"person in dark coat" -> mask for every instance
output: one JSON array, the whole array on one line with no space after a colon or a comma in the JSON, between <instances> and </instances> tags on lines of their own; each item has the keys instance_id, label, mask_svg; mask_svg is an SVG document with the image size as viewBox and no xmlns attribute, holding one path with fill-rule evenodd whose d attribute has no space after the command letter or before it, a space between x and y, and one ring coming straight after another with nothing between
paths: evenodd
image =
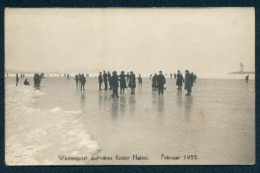
<instances>
[{"instance_id":1,"label":"person in dark coat","mask_svg":"<svg viewBox=\"0 0 260 173\"><path fill-rule=\"evenodd\" d=\"M19 78L17 73L16 76L16 86L18 86Z\"/></svg>"},{"instance_id":2,"label":"person in dark coat","mask_svg":"<svg viewBox=\"0 0 260 173\"><path fill-rule=\"evenodd\" d=\"M108 77L105 71L103 71L103 79L105 87L104 90L107 90L108 88L108 82L107 84Z\"/></svg>"},{"instance_id":3,"label":"person in dark coat","mask_svg":"<svg viewBox=\"0 0 260 173\"><path fill-rule=\"evenodd\" d=\"M246 83L248 83L249 77L249 75L247 75L245 79L246 81Z\"/></svg>"},{"instance_id":4,"label":"person in dark coat","mask_svg":"<svg viewBox=\"0 0 260 173\"><path fill-rule=\"evenodd\" d=\"M182 85L184 81L184 79L182 75L178 69L177 77L176 75L177 78L176 83L176 84L178 87L178 91L182 91Z\"/></svg>"},{"instance_id":5,"label":"person in dark coat","mask_svg":"<svg viewBox=\"0 0 260 173\"><path fill-rule=\"evenodd\" d=\"M117 73L115 70L112 74L113 74L111 78L111 82L113 91L113 94L110 96L115 97L119 97L118 94L118 86L119 88L118 79L119 81Z\"/></svg>"},{"instance_id":6,"label":"person in dark coat","mask_svg":"<svg viewBox=\"0 0 260 173\"><path fill-rule=\"evenodd\" d=\"M142 79L141 74L139 74L138 81L138 86L140 86L140 84L142 88Z\"/></svg>"},{"instance_id":7,"label":"person in dark coat","mask_svg":"<svg viewBox=\"0 0 260 173\"><path fill-rule=\"evenodd\" d=\"M78 86L79 77L80 76L76 75L74 80L76 81L76 86Z\"/></svg>"},{"instance_id":8,"label":"person in dark coat","mask_svg":"<svg viewBox=\"0 0 260 173\"><path fill-rule=\"evenodd\" d=\"M86 79L83 73L82 75L81 79L82 77L81 82L81 90L84 90L85 92L85 87Z\"/></svg>"},{"instance_id":9,"label":"person in dark coat","mask_svg":"<svg viewBox=\"0 0 260 173\"><path fill-rule=\"evenodd\" d=\"M120 93L121 95L123 91L123 95L126 87L127 87L126 84L126 74L125 76L124 71L121 71L121 74L119 75L120 81Z\"/></svg>"},{"instance_id":10,"label":"person in dark coat","mask_svg":"<svg viewBox=\"0 0 260 173\"><path fill-rule=\"evenodd\" d=\"M99 90L103 90L101 88L101 86L103 82L102 76L102 72L101 71L98 77L99 85Z\"/></svg>"},{"instance_id":11,"label":"person in dark coat","mask_svg":"<svg viewBox=\"0 0 260 173\"><path fill-rule=\"evenodd\" d=\"M159 95L163 95L164 91L164 85L166 82L166 80L163 74L162 75L162 71L159 71L159 75L157 77L157 85L159 92L158 91Z\"/></svg>"},{"instance_id":12,"label":"person in dark coat","mask_svg":"<svg viewBox=\"0 0 260 173\"><path fill-rule=\"evenodd\" d=\"M190 96L191 91L192 87L192 81L193 79L191 75L187 69L185 72L185 90L187 90L187 92L186 96Z\"/></svg>"},{"instance_id":13,"label":"person in dark coat","mask_svg":"<svg viewBox=\"0 0 260 173\"><path fill-rule=\"evenodd\" d=\"M152 89L153 91L157 90L157 74L155 73L152 79Z\"/></svg>"},{"instance_id":14,"label":"person in dark coat","mask_svg":"<svg viewBox=\"0 0 260 173\"><path fill-rule=\"evenodd\" d=\"M31 86L30 85L28 79L25 79L24 84L25 85Z\"/></svg>"},{"instance_id":15,"label":"person in dark coat","mask_svg":"<svg viewBox=\"0 0 260 173\"><path fill-rule=\"evenodd\" d=\"M135 93L136 83L135 79L135 75L131 70L129 78L129 86L131 89L131 94L134 94Z\"/></svg>"},{"instance_id":16,"label":"person in dark coat","mask_svg":"<svg viewBox=\"0 0 260 173\"><path fill-rule=\"evenodd\" d=\"M109 90L113 89L112 88L111 81L111 75L109 71L108 72L107 74L108 78L109 86Z\"/></svg>"}]
</instances>

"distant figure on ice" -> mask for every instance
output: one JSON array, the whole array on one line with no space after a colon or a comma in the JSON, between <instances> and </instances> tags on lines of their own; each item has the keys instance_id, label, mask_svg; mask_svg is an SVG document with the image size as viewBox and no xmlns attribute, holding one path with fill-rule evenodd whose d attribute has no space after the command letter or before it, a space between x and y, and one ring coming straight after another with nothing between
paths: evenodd
<instances>
[{"instance_id":1,"label":"distant figure on ice","mask_svg":"<svg viewBox=\"0 0 260 173\"><path fill-rule=\"evenodd\" d=\"M198 75L194 74L194 84L196 82L197 76Z\"/></svg>"},{"instance_id":2,"label":"distant figure on ice","mask_svg":"<svg viewBox=\"0 0 260 173\"><path fill-rule=\"evenodd\" d=\"M111 75L109 71L108 71L107 75L109 84L109 90L113 89L112 88L111 81Z\"/></svg>"},{"instance_id":3,"label":"distant figure on ice","mask_svg":"<svg viewBox=\"0 0 260 173\"><path fill-rule=\"evenodd\" d=\"M152 79L152 89L153 91L157 90L157 74L155 73Z\"/></svg>"},{"instance_id":4,"label":"distant figure on ice","mask_svg":"<svg viewBox=\"0 0 260 173\"><path fill-rule=\"evenodd\" d=\"M101 88L101 86L103 82L102 76L102 72L100 72L98 78L99 86L99 90L103 90Z\"/></svg>"},{"instance_id":5,"label":"distant figure on ice","mask_svg":"<svg viewBox=\"0 0 260 173\"><path fill-rule=\"evenodd\" d=\"M247 75L245 79L246 81L246 83L248 83L249 77L249 75Z\"/></svg>"},{"instance_id":6,"label":"distant figure on ice","mask_svg":"<svg viewBox=\"0 0 260 173\"><path fill-rule=\"evenodd\" d=\"M127 89L126 80L126 74L125 76L124 71L121 71L121 74L119 75L120 79L120 93L121 95L123 91L123 95L126 87Z\"/></svg>"},{"instance_id":7,"label":"distant figure on ice","mask_svg":"<svg viewBox=\"0 0 260 173\"><path fill-rule=\"evenodd\" d=\"M107 75L105 71L103 71L103 79L105 87L104 90L107 90L108 89L107 80Z\"/></svg>"},{"instance_id":8,"label":"distant figure on ice","mask_svg":"<svg viewBox=\"0 0 260 173\"><path fill-rule=\"evenodd\" d=\"M18 86L19 78L17 73L16 76L16 86Z\"/></svg>"},{"instance_id":9,"label":"distant figure on ice","mask_svg":"<svg viewBox=\"0 0 260 173\"><path fill-rule=\"evenodd\" d=\"M176 84L178 87L178 91L182 91L182 85L184 80L182 74L181 75L180 70L178 70L178 73L176 77L177 77Z\"/></svg>"},{"instance_id":10,"label":"distant figure on ice","mask_svg":"<svg viewBox=\"0 0 260 173\"><path fill-rule=\"evenodd\" d=\"M177 77L176 73L174 73L174 79L178 78Z\"/></svg>"},{"instance_id":11,"label":"distant figure on ice","mask_svg":"<svg viewBox=\"0 0 260 173\"><path fill-rule=\"evenodd\" d=\"M70 78L69 74L67 74L67 80L71 79Z\"/></svg>"},{"instance_id":12,"label":"distant figure on ice","mask_svg":"<svg viewBox=\"0 0 260 173\"><path fill-rule=\"evenodd\" d=\"M164 91L164 85L166 82L164 75L163 76L162 71L159 71L159 75L157 77L157 86L159 91L159 95L163 95Z\"/></svg>"},{"instance_id":13,"label":"distant figure on ice","mask_svg":"<svg viewBox=\"0 0 260 173\"><path fill-rule=\"evenodd\" d=\"M35 73L33 78L34 80L34 87L36 88L40 87L41 77L38 73Z\"/></svg>"},{"instance_id":14,"label":"distant figure on ice","mask_svg":"<svg viewBox=\"0 0 260 173\"><path fill-rule=\"evenodd\" d=\"M74 80L76 81L76 86L78 86L79 77L80 76L76 75Z\"/></svg>"},{"instance_id":15,"label":"distant figure on ice","mask_svg":"<svg viewBox=\"0 0 260 173\"><path fill-rule=\"evenodd\" d=\"M140 86L140 84L142 88L142 79L141 74L139 74L138 81L138 86Z\"/></svg>"},{"instance_id":16,"label":"distant figure on ice","mask_svg":"<svg viewBox=\"0 0 260 173\"><path fill-rule=\"evenodd\" d=\"M28 79L25 79L24 84L25 85L31 86L30 85Z\"/></svg>"},{"instance_id":17,"label":"distant figure on ice","mask_svg":"<svg viewBox=\"0 0 260 173\"><path fill-rule=\"evenodd\" d=\"M118 86L119 88L118 81L118 76L116 71L115 71L111 74L113 74L111 78L111 82L113 91L113 94L110 96L115 97L119 97L118 94Z\"/></svg>"},{"instance_id":18,"label":"distant figure on ice","mask_svg":"<svg viewBox=\"0 0 260 173\"><path fill-rule=\"evenodd\" d=\"M129 86L131 89L131 94L135 94L136 83L135 79L135 75L131 70L129 78Z\"/></svg>"},{"instance_id":19,"label":"distant figure on ice","mask_svg":"<svg viewBox=\"0 0 260 173\"><path fill-rule=\"evenodd\" d=\"M20 74L20 78L23 78L23 76L24 75Z\"/></svg>"},{"instance_id":20,"label":"distant figure on ice","mask_svg":"<svg viewBox=\"0 0 260 173\"><path fill-rule=\"evenodd\" d=\"M85 87L86 79L84 75L85 74L82 74L81 79L81 90L84 90L85 92Z\"/></svg>"},{"instance_id":21,"label":"distant figure on ice","mask_svg":"<svg viewBox=\"0 0 260 173\"><path fill-rule=\"evenodd\" d=\"M170 73L170 79L172 79L172 73Z\"/></svg>"},{"instance_id":22,"label":"distant figure on ice","mask_svg":"<svg viewBox=\"0 0 260 173\"><path fill-rule=\"evenodd\" d=\"M192 87L193 79L191 75L187 69L185 72L185 90L187 90L187 92L186 96L190 96L191 91Z\"/></svg>"}]
</instances>

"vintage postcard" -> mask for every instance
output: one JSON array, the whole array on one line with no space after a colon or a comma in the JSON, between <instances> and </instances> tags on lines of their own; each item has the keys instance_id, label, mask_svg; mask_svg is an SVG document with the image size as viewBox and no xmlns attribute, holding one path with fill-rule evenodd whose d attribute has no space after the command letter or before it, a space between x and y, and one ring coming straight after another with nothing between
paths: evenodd
<instances>
[{"instance_id":1,"label":"vintage postcard","mask_svg":"<svg viewBox=\"0 0 260 173\"><path fill-rule=\"evenodd\" d=\"M255 163L255 8L5 8L5 35L5 163L10 166L17 165L251 165Z\"/></svg>"}]
</instances>

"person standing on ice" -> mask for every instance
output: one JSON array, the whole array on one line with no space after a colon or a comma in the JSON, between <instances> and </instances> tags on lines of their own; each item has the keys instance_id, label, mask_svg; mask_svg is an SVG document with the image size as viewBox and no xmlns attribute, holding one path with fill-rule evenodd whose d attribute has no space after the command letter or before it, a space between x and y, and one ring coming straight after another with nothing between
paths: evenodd
<instances>
[{"instance_id":1,"label":"person standing on ice","mask_svg":"<svg viewBox=\"0 0 260 173\"><path fill-rule=\"evenodd\" d=\"M184 80L182 74L181 75L180 71L179 69L177 74L176 78L177 76L176 85L179 87L177 88L180 93L182 90L182 85Z\"/></svg>"},{"instance_id":2,"label":"person standing on ice","mask_svg":"<svg viewBox=\"0 0 260 173\"><path fill-rule=\"evenodd\" d=\"M191 75L187 69L185 72L185 90L187 90L187 92L186 96L190 96L191 91L192 87L193 79Z\"/></svg>"},{"instance_id":3,"label":"person standing on ice","mask_svg":"<svg viewBox=\"0 0 260 173\"><path fill-rule=\"evenodd\" d=\"M162 71L159 71L159 75L157 77L157 85L159 92L158 91L159 95L163 95L164 91L164 85L166 82L166 80L163 74L162 75Z\"/></svg>"},{"instance_id":4,"label":"person standing on ice","mask_svg":"<svg viewBox=\"0 0 260 173\"><path fill-rule=\"evenodd\" d=\"M157 75L156 72L152 78L152 90L155 91L157 90Z\"/></svg>"},{"instance_id":5,"label":"person standing on ice","mask_svg":"<svg viewBox=\"0 0 260 173\"><path fill-rule=\"evenodd\" d=\"M103 90L101 88L101 86L103 82L102 76L102 72L100 72L98 78L99 86L99 90Z\"/></svg>"},{"instance_id":6,"label":"person standing on ice","mask_svg":"<svg viewBox=\"0 0 260 173\"><path fill-rule=\"evenodd\" d=\"M139 74L138 81L138 86L140 86L140 84L142 88L142 79L141 74Z\"/></svg>"},{"instance_id":7,"label":"person standing on ice","mask_svg":"<svg viewBox=\"0 0 260 173\"><path fill-rule=\"evenodd\" d=\"M105 87L104 90L107 90L108 89L107 80L108 77L105 71L103 71L103 79Z\"/></svg>"},{"instance_id":8,"label":"person standing on ice","mask_svg":"<svg viewBox=\"0 0 260 173\"><path fill-rule=\"evenodd\" d=\"M249 77L249 75L247 75L245 79L246 81L246 83L248 83Z\"/></svg>"},{"instance_id":9,"label":"person standing on ice","mask_svg":"<svg viewBox=\"0 0 260 173\"><path fill-rule=\"evenodd\" d=\"M117 73L115 70L112 74L111 81L113 92L114 93L110 96L115 97L119 97L118 94L118 86L119 88L118 81L119 80L118 77Z\"/></svg>"},{"instance_id":10,"label":"person standing on ice","mask_svg":"<svg viewBox=\"0 0 260 173\"><path fill-rule=\"evenodd\" d=\"M86 79L84 75L85 74L82 74L81 85L81 90L84 90L85 92L85 87Z\"/></svg>"},{"instance_id":11,"label":"person standing on ice","mask_svg":"<svg viewBox=\"0 0 260 173\"><path fill-rule=\"evenodd\" d=\"M108 70L107 74L109 86L109 90L113 89L112 88L111 81L111 75L109 71Z\"/></svg>"},{"instance_id":12,"label":"person standing on ice","mask_svg":"<svg viewBox=\"0 0 260 173\"><path fill-rule=\"evenodd\" d=\"M79 77L80 76L76 75L74 80L76 81L76 86L78 86Z\"/></svg>"},{"instance_id":13,"label":"person standing on ice","mask_svg":"<svg viewBox=\"0 0 260 173\"><path fill-rule=\"evenodd\" d=\"M16 76L16 86L18 86L19 78L17 73Z\"/></svg>"},{"instance_id":14,"label":"person standing on ice","mask_svg":"<svg viewBox=\"0 0 260 173\"><path fill-rule=\"evenodd\" d=\"M131 70L129 78L129 86L131 89L131 94L135 94L136 83L135 79L135 75Z\"/></svg>"},{"instance_id":15,"label":"person standing on ice","mask_svg":"<svg viewBox=\"0 0 260 173\"><path fill-rule=\"evenodd\" d=\"M126 74L125 76L124 71L121 71L121 74L119 75L120 79L120 94L122 94L123 92L123 95L126 87Z\"/></svg>"}]
</instances>

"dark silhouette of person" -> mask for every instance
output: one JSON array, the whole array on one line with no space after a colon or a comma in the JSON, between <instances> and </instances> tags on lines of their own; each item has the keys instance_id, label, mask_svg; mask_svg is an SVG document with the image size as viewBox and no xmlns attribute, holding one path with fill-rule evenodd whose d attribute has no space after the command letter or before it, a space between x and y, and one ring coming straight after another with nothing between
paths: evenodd
<instances>
[{"instance_id":1,"label":"dark silhouette of person","mask_svg":"<svg viewBox=\"0 0 260 173\"><path fill-rule=\"evenodd\" d=\"M191 80L192 86L193 88L194 79L194 75L191 71L190 75L191 75L192 82ZM191 91L192 93L192 88Z\"/></svg>"},{"instance_id":2,"label":"dark silhouette of person","mask_svg":"<svg viewBox=\"0 0 260 173\"><path fill-rule=\"evenodd\" d=\"M158 91L159 95L163 95L164 91L164 85L166 82L166 80L163 74L162 75L162 71L159 71L159 75L157 77L157 85L159 92Z\"/></svg>"},{"instance_id":3,"label":"dark silhouette of person","mask_svg":"<svg viewBox=\"0 0 260 173\"><path fill-rule=\"evenodd\" d=\"M247 75L245 79L246 81L247 84L249 80L249 75Z\"/></svg>"},{"instance_id":4,"label":"dark silhouette of person","mask_svg":"<svg viewBox=\"0 0 260 173\"><path fill-rule=\"evenodd\" d=\"M16 86L18 86L19 78L17 73L16 76Z\"/></svg>"},{"instance_id":5,"label":"dark silhouette of person","mask_svg":"<svg viewBox=\"0 0 260 173\"><path fill-rule=\"evenodd\" d=\"M172 80L172 73L170 73L170 77Z\"/></svg>"},{"instance_id":6,"label":"dark silhouette of person","mask_svg":"<svg viewBox=\"0 0 260 173\"><path fill-rule=\"evenodd\" d=\"M157 90L157 74L155 73L152 79L152 89L153 91Z\"/></svg>"},{"instance_id":7,"label":"dark silhouette of person","mask_svg":"<svg viewBox=\"0 0 260 173\"><path fill-rule=\"evenodd\" d=\"M79 77L80 76L76 75L74 80L76 81L76 86L78 86Z\"/></svg>"},{"instance_id":8,"label":"dark silhouette of person","mask_svg":"<svg viewBox=\"0 0 260 173\"><path fill-rule=\"evenodd\" d=\"M184 81L184 79L181 73L180 74L180 70L179 69L176 77L177 78L176 82L177 87L178 86L177 90L178 88L178 91L182 91L182 85Z\"/></svg>"},{"instance_id":9,"label":"dark silhouette of person","mask_svg":"<svg viewBox=\"0 0 260 173\"><path fill-rule=\"evenodd\" d=\"M23 77L21 73L20 76L21 79Z\"/></svg>"},{"instance_id":10,"label":"dark silhouette of person","mask_svg":"<svg viewBox=\"0 0 260 173\"><path fill-rule=\"evenodd\" d=\"M129 78L129 84L128 84L131 89L131 94L135 94L136 83L135 79L135 75L131 70Z\"/></svg>"},{"instance_id":11,"label":"dark silhouette of person","mask_svg":"<svg viewBox=\"0 0 260 173\"><path fill-rule=\"evenodd\" d=\"M138 86L140 86L140 84L142 88L142 79L141 74L139 74L138 81Z\"/></svg>"},{"instance_id":12,"label":"dark silhouette of person","mask_svg":"<svg viewBox=\"0 0 260 173\"><path fill-rule=\"evenodd\" d=\"M115 70L112 74L111 81L113 93L111 96L114 97L119 97L118 94L118 86L119 88L118 79L119 81L117 73Z\"/></svg>"},{"instance_id":13,"label":"dark silhouette of person","mask_svg":"<svg viewBox=\"0 0 260 173\"><path fill-rule=\"evenodd\" d=\"M126 76L127 78L127 83L129 83L129 80L130 76L128 71Z\"/></svg>"},{"instance_id":14,"label":"dark silhouette of person","mask_svg":"<svg viewBox=\"0 0 260 173\"><path fill-rule=\"evenodd\" d=\"M190 96L191 91L192 87L192 83L193 79L191 75L187 69L185 72L185 90L187 90L187 92L186 96Z\"/></svg>"},{"instance_id":15,"label":"dark silhouette of person","mask_svg":"<svg viewBox=\"0 0 260 173\"><path fill-rule=\"evenodd\" d=\"M30 85L28 79L25 79L24 84L25 85L31 86Z\"/></svg>"},{"instance_id":16,"label":"dark silhouette of person","mask_svg":"<svg viewBox=\"0 0 260 173\"><path fill-rule=\"evenodd\" d=\"M78 77L80 85L81 85L82 77L83 76L79 73Z\"/></svg>"},{"instance_id":17,"label":"dark silhouette of person","mask_svg":"<svg viewBox=\"0 0 260 173\"><path fill-rule=\"evenodd\" d=\"M102 72L100 72L98 78L99 86L99 90L103 90L101 88L101 86L103 82L102 76Z\"/></svg>"},{"instance_id":18,"label":"dark silhouette of person","mask_svg":"<svg viewBox=\"0 0 260 173\"><path fill-rule=\"evenodd\" d=\"M85 74L82 74L81 79L81 90L84 90L85 92L85 87L86 79L84 75Z\"/></svg>"},{"instance_id":19,"label":"dark silhouette of person","mask_svg":"<svg viewBox=\"0 0 260 173\"><path fill-rule=\"evenodd\" d=\"M198 75L194 74L193 79L194 79L193 81L195 84L197 77L197 76Z\"/></svg>"},{"instance_id":20,"label":"dark silhouette of person","mask_svg":"<svg viewBox=\"0 0 260 173\"><path fill-rule=\"evenodd\" d=\"M123 91L123 95L126 87L127 87L126 82L126 74L125 76L124 71L121 71L121 74L119 75L120 81L120 93L121 95Z\"/></svg>"},{"instance_id":21,"label":"dark silhouette of person","mask_svg":"<svg viewBox=\"0 0 260 173\"><path fill-rule=\"evenodd\" d=\"M113 89L112 88L111 81L111 75L109 71L108 71L107 75L109 84L109 90Z\"/></svg>"},{"instance_id":22,"label":"dark silhouette of person","mask_svg":"<svg viewBox=\"0 0 260 173\"><path fill-rule=\"evenodd\" d=\"M105 71L103 71L103 79L105 87L104 90L107 90L108 88L108 82L107 84L108 77Z\"/></svg>"},{"instance_id":23,"label":"dark silhouette of person","mask_svg":"<svg viewBox=\"0 0 260 173\"><path fill-rule=\"evenodd\" d=\"M176 73L174 73L174 79L178 78L177 77Z\"/></svg>"}]
</instances>

